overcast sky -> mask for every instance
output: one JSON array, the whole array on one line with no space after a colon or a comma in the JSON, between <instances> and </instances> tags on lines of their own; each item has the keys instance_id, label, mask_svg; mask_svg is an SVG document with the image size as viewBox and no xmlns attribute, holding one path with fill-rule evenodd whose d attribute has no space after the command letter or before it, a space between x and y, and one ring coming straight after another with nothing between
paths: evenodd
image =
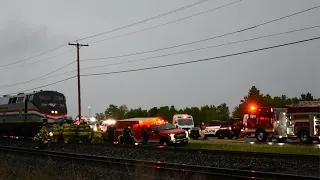
<instances>
[{"instance_id":1,"label":"overcast sky","mask_svg":"<svg viewBox=\"0 0 320 180\"><path fill-rule=\"evenodd\" d=\"M88 106L91 106L92 114L103 111L110 104L126 104L130 108L150 108L154 106L173 105L179 108L189 106L216 105L225 102L233 109L253 84L265 94L298 96L302 93L310 92L315 96L320 97L319 66L320 40L303 43L270 50L209 61L166 68L136 72L98 76L81 77L83 115L88 115ZM127 0L119 1L103 0L87 1L83 0L55 1L32 0L24 1L11 0L7 1L1 0L0 13L0 54L1 94L7 94L26 90L55 82L76 75L76 64L71 65L52 74L50 78L44 79L9 87L3 86L23 82L42 76L71 62L76 60L75 47L66 44L70 41L108 31L194 3L196 0ZM92 38L80 41L80 43L89 43L89 47L81 47L80 52L80 59L87 59L116 56L163 48L220 35L245 28L315 6L320 5L320 0L246 0L221 9L154 29L97 43L90 42L109 38L158 25L236 1L237 0L211 0L196 6L150 21ZM131 63L122 64L99 68L83 70L81 74L119 71L187 61L218 56L320 36L319 28L314 29L242 43ZM215 45L312 26L320 25L320 8L247 31L224 37L176 48L128 57L81 62L81 68L96 66L145 58ZM56 90L66 95L69 114L73 116L77 115L77 79L67 81L41 89ZM47 54L8 66L3 65L28 58L56 47L62 44L66 46ZM45 59L65 52L65 54L49 59ZM73 71L68 74L58 75L69 71Z\"/></svg>"}]
</instances>

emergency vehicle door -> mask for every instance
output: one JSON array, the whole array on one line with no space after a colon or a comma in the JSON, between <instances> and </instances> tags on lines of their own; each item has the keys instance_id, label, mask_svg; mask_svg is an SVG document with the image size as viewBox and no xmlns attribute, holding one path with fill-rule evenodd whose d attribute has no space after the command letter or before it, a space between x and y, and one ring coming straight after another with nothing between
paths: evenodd
<instances>
[{"instance_id":1,"label":"emergency vehicle door","mask_svg":"<svg viewBox=\"0 0 320 180\"><path fill-rule=\"evenodd\" d=\"M320 120L319 115L309 115L310 127L311 128L310 131L310 137L312 137L319 136L320 138L319 130L320 124Z\"/></svg>"},{"instance_id":2,"label":"emergency vehicle door","mask_svg":"<svg viewBox=\"0 0 320 180\"><path fill-rule=\"evenodd\" d=\"M287 120L286 116L284 112L280 112L278 117L280 130L279 135L282 136L287 136Z\"/></svg>"},{"instance_id":3,"label":"emergency vehicle door","mask_svg":"<svg viewBox=\"0 0 320 180\"><path fill-rule=\"evenodd\" d=\"M160 142L160 137L158 127L155 125L151 125L150 127L151 133L150 131L149 141L154 143L155 142ZM149 133L148 134L149 136Z\"/></svg>"}]
</instances>

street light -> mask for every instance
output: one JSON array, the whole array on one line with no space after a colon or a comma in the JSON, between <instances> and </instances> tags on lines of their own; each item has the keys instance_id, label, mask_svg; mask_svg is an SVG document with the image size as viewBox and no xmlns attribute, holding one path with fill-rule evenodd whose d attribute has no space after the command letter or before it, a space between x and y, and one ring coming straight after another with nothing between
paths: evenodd
<instances>
[{"instance_id":1,"label":"street light","mask_svg":"<svg viewBox=\"0 0 320 180\"><path fill-rule=\"evenodd\" d=\"M89 115L91 118L91 110L90 112L91 108L89 105L88 110L89 108Z\"/></svg>"}]
</instances>

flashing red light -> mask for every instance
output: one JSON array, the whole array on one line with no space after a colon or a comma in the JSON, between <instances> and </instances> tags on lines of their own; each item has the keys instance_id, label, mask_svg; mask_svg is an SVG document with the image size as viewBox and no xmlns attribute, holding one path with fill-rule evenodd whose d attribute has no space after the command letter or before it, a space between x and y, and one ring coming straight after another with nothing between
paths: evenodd
<instances>
[{"instance_id":1,"label":"flashing red light","mask_svg":"<svg viewBox=\"0 0 320 180\"><path fill-rule=\"evenodd\" d=\"M250 105L250 110L252 111L256 110L256 107L252 105L251 107Z\"/></svg>"},{"instance_id":2,"label":"flashing red light","mask_svg":"<svg viewBox=\"0 0 320 180\"><path fill-rule=\"evenodd\" d=\"M183 119L187 119L187 115L185 115L184 114Z\"/></svg>"}]
</instances>

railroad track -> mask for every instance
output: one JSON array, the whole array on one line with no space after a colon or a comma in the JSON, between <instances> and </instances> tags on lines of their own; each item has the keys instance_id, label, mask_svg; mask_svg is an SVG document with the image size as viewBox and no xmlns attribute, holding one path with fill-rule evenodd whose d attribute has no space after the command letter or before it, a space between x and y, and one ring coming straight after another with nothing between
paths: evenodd
<instances>
[{"instance_id":1,"label":"railroad track","mask_svg":"<svg viewBox=\"0 0 320 180\"><path fill-rule=\"evenodd\" d=\"M285 174L274 173L254 171L240 170L235 169L223 168L208 167L168 163L127 159L115 158L102 156L98 156L78 154L44 150L17 147L5 146L0 146L0 151L8 153L12 153L22 155L35 156L36 158L43 157L50 157L51 159L62 160L66 161L67 160L72 161L72 163L79 162L88 164L92 163L96 165L98 164L102 164L105 166L112 167L114 168L116 166L120 168L126 167L132 169L134 169L138 167L151 170L156 171L158 175L169 175L169 177L173 177L177 174L182 175L185 177L192 177L191 174L195 175L201 179L212 179L216 178L231 179L300 179L307 180L320 179L316 177L310 177Z\"/></svg>"},{"instance_id":2,"label":"railroad track","mask_svg":"<svg viewBox=\"0 0 320 180\"><path fill-rule=\"evenodd\" d=\"M287 160L301 160L313 162L316 164L319 164L319 160L320 156L315 155L293 154L268 153L260 152L237 151L216 150L192 148L168 146L150 145L122 145L110 144L106 143L104 144L62 144L67 146L71 145L72 146L101 147L105 147L122 148L126 149L130 148L137 149L141 149L143 150L148 149L158 151L168 151L175 152L177 151L190 153L222 155L241 156L243 157L262 158L280 159ZM12 142L14 143L19 142L33 143L33 141L31 140L23 140L9 139L9 143ZM8 138L7 141L8 143Z\"/></svg>"}]
</instances>

